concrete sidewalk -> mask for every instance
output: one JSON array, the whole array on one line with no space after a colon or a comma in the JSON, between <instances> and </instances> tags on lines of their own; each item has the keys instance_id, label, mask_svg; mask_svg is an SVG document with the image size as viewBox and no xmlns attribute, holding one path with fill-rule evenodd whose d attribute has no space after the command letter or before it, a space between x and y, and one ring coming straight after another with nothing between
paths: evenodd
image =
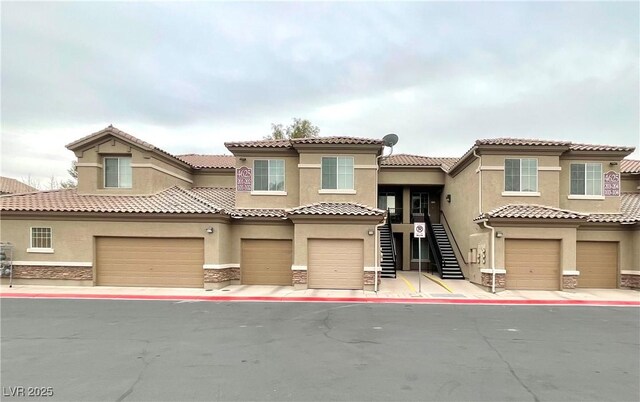
<instances>
[{"instance_id":1,"label":"concrete sidewalk","mask_svg":"<svg viewBox=\"0 0 640 402\"><path fill-rule=\"evenodd\" d=\"M507 290L493 294L465 280L443 280L428 274L419 275L416 271L400 271L396 279L383 279L378 292L358 290L324 290L316 289L296 290L291 286L232 285L218 290L211 290L188 288L109 287L105 286L88 287L56 286L15 285L10 289L7 284L0 287L0 297L43 298L93 298L116 299L173 300L232 301L295 301L399 303L447 303L470 304L522 304L633 305L640 306L640 292L634 290L612 289L580 289L564 291L517 291Z\"/></svg>"}]
</instances>

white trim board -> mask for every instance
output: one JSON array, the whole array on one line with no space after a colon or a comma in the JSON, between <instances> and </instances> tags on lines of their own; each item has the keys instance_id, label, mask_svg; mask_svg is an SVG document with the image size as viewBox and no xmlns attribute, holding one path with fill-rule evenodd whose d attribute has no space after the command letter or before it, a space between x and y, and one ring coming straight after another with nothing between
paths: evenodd
<instances>
[{"instance_id":1,"label":"white trim board","mask_svg":"<svg viewBox=\"0 0 640 402\"><path fill-rule=\"evenodd\" d=\"M205 264L203 265L203 269L210 269L214 270L218 269L237 268L241 267L239 263L230 263L226 264Z\"/></svg>"},{"instance_id":2,"label":"white trim board","mask_svg":"<svg viewBox=\"0 0 640 402\"><path fill-rule=\"evenodd\" d=\"M307 271L308 267L303 265L292 265L291 268L291 270L303 271Z\"/></svg>"},{"instance_id":3,"label":"white trim board","mask_svg":"<svg viewBox=\"0 0 640 402\"><path fill-rule=\"evenodd\" d=\"M483 268L479 270L482 273L486 273L490 274L493 273L493 270L489 268ZM506 274L506 269L500 269L496 268L495 271L496 274Z\"/></svg>"}]
</instances>

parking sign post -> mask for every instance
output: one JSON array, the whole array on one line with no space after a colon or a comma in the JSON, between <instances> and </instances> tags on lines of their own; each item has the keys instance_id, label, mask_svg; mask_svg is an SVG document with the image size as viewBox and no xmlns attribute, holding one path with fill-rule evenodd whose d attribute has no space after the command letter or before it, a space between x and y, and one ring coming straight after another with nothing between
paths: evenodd
<instances>
[{"instance_id":1,"label":"parking sign post","mask_svg":"<svg viewBox=\"0 0 640 402\"><path fill-rule=\"evenodd\" d=\"M421 275L422 277L421 268L421 247L422 239L426 237L426 229L425 222L414 222L414 237L418 239L419 269L419 293L421 293Z\"/></svg>"}]
</instances>

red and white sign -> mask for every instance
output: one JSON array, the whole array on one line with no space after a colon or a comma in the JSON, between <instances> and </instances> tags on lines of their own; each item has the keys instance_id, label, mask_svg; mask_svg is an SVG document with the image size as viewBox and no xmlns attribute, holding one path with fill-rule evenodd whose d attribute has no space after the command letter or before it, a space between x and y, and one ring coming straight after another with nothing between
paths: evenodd
<instances>
[{"instance_id":1,"label":"red and white sign","mask_svg":"<svg viewBox=\"0 0 640 402\"><path fill-rule=\"evenodd\" d=\"M250 192L252 189L252 169L245 166L236 169L236 192Z\"/></svg>"},{"instance_id":2,"label":"red and white sign","mask_svg":"<svg viewBox=\"0 0 640 402\"><path fill-rule=\"evenodd\" d=\"M425 238L426 236L426 224L423 222L415 222L414 225L414 237L419 238Z\"/></svg>"},{"instance_id":3,"label":"red and white sign","mask_svg":"<svg viewBox=\"0 0 640 402\"><path fill-rule=\"evenodd\" d=\"M609 171L604 174L604 196L620 196L620 175L614 171Z\"/></svg>"}]
</instances>

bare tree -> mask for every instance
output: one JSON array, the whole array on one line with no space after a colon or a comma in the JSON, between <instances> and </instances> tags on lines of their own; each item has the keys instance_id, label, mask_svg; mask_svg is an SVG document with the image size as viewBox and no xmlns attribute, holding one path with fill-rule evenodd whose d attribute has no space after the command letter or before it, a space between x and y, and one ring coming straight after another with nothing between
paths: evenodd
<instances>
[{"instance_id":1,"label":"bare tree","mask_svg":"<svg viewBox=\"0 0 640 402\"><path fill-rule=\"evenodd\" d=\"M67 171L71 178L64 181L59 181L59 187L67 189L72 188L76 188L77 186L77 182L78 174L77 170L76 161L71 162L71 166Z\"/></svg>"},{"instance_id":2,"label":"bare tree","mask_svg":"<svg viewBox=\"0 0 640 402\"><path fill-rule=\"evenodd\" d=\"M270 135L265 137L266 139L276 140L298 138L314 138L319 136L320 129L312 124L308 119L293 118L293 123L285 128L282 124L271 124L272 132Z\"/></svg>"}]
</instances>

